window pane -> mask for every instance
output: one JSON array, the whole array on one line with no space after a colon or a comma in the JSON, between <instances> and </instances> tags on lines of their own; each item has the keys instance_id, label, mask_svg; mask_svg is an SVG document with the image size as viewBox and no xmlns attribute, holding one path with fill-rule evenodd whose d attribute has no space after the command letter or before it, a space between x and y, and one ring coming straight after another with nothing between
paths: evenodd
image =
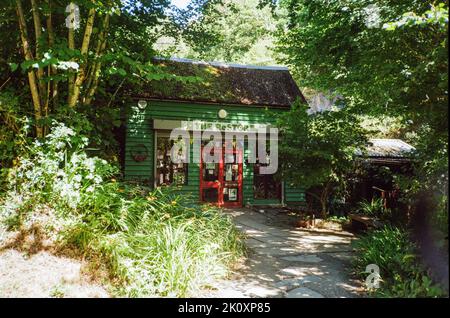
<instances>
[{"instance_id":1,"label":"window pane","mask_svg":"<svg viewBox=\"0 0 450 318\"><path fill-rule=\"evenodd\" d=\"M276 181L273 174L259 174L259 167L263 164L254 164L254 197L256 199L281 199L281 183L278 181Z\"/></svg>"},{"instance_id":2,"label":"window pane","mask_svg":"<svg viewBox=\"0 0 450 318\"><path fill-rule=\"evenodd\" d=\"M170 155L170 151L173 144L169 137L157 137L156 154L156 181L157 185L168 185L173 183L177 185L182 185L187 183L187 164L183 163L172 163Z\"/></svg>"},{"instance_id":3,"label":"window pane","mask_svg":"<svg viewBox=\"0 0 450 318\"><path fill-rule=\"evenodd\" d=\"M204 182L205 181L215 181L219 180L219 164L217 163L203 163L202 174Z\"/></svg>"},{"instance_id":4,"label":"window pane","mask_svg":"<svg viewBox=\"0 0 450 318\"><path fill-rule=\"evenodd\" d=\"M223 191L224 197L223 195L224 202L239 202L239 188L237 187L224 187Z\"/></svg>"}]
</instances>

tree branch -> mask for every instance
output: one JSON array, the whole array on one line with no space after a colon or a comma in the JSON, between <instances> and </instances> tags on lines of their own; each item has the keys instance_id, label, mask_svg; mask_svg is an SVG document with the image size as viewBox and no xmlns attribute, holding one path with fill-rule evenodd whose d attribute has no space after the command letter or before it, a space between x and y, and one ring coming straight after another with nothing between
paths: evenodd
<instances>
[{"instance_id":1,"label":"tree branch","mask_svg":"<svg viewBox=\"0 0 450 318\"><path fill-rule=\"evenodd\" d=\"M42 36L42 26L40 17L38 9L37 0L31 0L31 5L34 25L35 35L35 57L39 62L42 58L41 45L40 41ZM41 105L47 104L46 103L47 98L48 100L48 96L46 96L46 89L45 84L43 80L44 72L43 68L39 67L36 72L38 82L40 99Z\"/></svg>"},{"instance_id":2,"label":"tree branch","mask_svg":"<svg viewBox=\"0 0 450 318\"><path fill-rule=\"evenodd\" d=\"M81 49L81 55L84 60L81 65L78 73L76 77L75 84L73 88L73 94L71 95L68 103L70 107L75 107L78 101L80 93L81 87L85 79L85 74L88 57L88 52L90 40L92 33L94 23L95 13L96 13L95 8L90 8L89 12L82 44Z\"/></svg>"},{"instance_id":3,"label":"tree branch","mask_svg":"<svg viewBox=\"0 0 450 318\"><path fill-rule=\"evenodd\" d=\"M36 123L36 133L37 137L43 137L43 132L42 127L38 121L42 118L41 109L40 98L35 76L35 74L31 68L27 72L29 84L33 102L34 112ZM33 60L33 58L29 43L25 19L22 5L21 0L16 0L16 11L18 19L22 45L24 52L24 56L27 61Z\"/></svg>"},{"instance_id":4,"label":"tree branch","mask_svg":"<svg viewBox=\"0 0 450 318\"><path fill-rule=\"evenodd\" d=\"M84 105L90 105L93 97L97 89L99 80L101 64L101 61L97 60L94 64L90 73L88 77L88 81L86 87L87 91L86 96L84 101ZM109 14L106 14L103 21L103 27L101 32L98 38L96 52L96 58L99 59L105 50L106 46L106 41L107 43L106 37L109 27Z\"/></svg>"}]
</instances>

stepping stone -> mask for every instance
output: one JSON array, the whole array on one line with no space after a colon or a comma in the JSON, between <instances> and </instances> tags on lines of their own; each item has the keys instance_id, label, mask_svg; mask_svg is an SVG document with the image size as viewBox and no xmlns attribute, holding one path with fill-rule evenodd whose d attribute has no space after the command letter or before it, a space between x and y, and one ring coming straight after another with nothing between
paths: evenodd
<instances>
[{"instance_id":1,"label":"stepping stone","mask_svg":"<svg viewBox=\"0 0 450 318\"><path fill-rule=\"evenodd\" d=\"M300 276L304 275L304 270L306 269L302 268L289 267L281 270L281 273L286 275L295 276Z\"/></svg>"},{"instance_id":2,"label":"stepping stone","mask_svg":"<svg viewBox=\"0 0 450 318\"><path fill-rule=\"evenodd\" d=\"M282 257L281 259L288 261L299 262L313 263L317 263L322 261L323 260L315 255L297 255L295 256L290 256Z\"/></svg>"},{"instance_id":3,"label":"stepping stone","mask_svg":"<svg viewBox=\"0 0 450 318\"><path fill-rule=\"evenodd\" d=\"M293 278L282 280L274 284L277 288L281 288L287 290L293 289L293 288L301 286L302 284L313 283L317 283L323 280L319 277L315 275L308 275L303 277L297 278Z\"/></svg>"},{"instance_id":4,"label":"stepping stone","mask_svg":"<svg viewBox=\"0 0 450 318\"><path fill-rule=\"evenodd\" d=\"M275 285L278 288L287 289L291 289L295 287L299 287L301 285L302 279L300 278L295 278L291 279L288 279L277 282Z\"/></svg>"},{"instance_id":5,"label":"stepping stone","mask_svg":"<svg viewBox=\"0 0 450 318\"><path fill-rule=\"evenodd\" d=\"M262 286L257 286L249 289L245 291L245 295L249 297L267 298L268 297L280 297L282 292L278 289Z\"/></svg>"},{"instance_id":6,"label":"stepping stone","mask_svg":"<svg viewBox=\"0 0 450 318\"><path fill-rule=\"evenodd\" d=\"M299 287L288 292L286 297L289 298L324 298L324 296L319 293L312 290L308 288L304 287Z\"/></svg>"},{"instance_id":7,"label":"stepping stone","mask_svg":"<svg viewBox=\"0 0 450 318\"><path fill-rule=\"evenodd\" d=\"M316 275L308 275L301 278L300 279L303 284L310 283L317 283L324 280L324 279Z\"/></svg>"}]
</instances>

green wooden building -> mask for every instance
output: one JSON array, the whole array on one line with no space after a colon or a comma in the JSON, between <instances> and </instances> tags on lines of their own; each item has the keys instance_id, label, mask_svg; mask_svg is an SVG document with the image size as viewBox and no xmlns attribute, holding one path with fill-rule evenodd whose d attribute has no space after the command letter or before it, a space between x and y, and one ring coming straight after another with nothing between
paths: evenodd
<instances>
[{"instance_id":1,"label":"green wooden building","mask_svg":"<svg viewBox=\"0 0 450 318\"><path fill-rule=\"evenodd\" d=\"M153 187L175 184L180 191L193 195L200 201L215 203L225 206L273 205L297 204L304 201L303 189L296 188L285 182L279 182L270 174L260 174L260 163L249 163L249 150L247 141L243 147L241 153L243 159L241 164L228 164L224 161L219 164L206 164L202 162L174 163L170 161L170 148L172 144L169 137L171 129L182 126L186 122L198 121L230 124L234 127L250 127L260 124L273 125L275 120L274 114L287 111L297 98L305 99L286 67L265 67L199 62L183 59L160 60L156 61L159 67L190 80L184 81L166 79L152 82L151 86L128 92L134 98L134 102L127 110L124 175L127 180L141 182ZM200 154L195 153L191 146L191 158L199 158ZM229 155L239 155L235 153Z\"/></svg>"}]
</instances>

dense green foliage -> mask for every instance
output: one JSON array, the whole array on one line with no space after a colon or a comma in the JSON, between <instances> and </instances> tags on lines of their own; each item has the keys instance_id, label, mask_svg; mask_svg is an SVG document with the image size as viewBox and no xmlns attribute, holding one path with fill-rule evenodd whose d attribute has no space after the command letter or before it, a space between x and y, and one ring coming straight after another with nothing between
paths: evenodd
<instances>
[{"instance_id":1,"label":"dense green foliage","mask_svg":"<svg viewBox=\"0 0 450 318\"><path fill-rule=\"evenodd\" d=\"M367 216L374 217L382 219L387 219L390 215L391 211L387 208L384 207L383 200L379 198L373 198L370 202L366 200L359 202L357 212Z\"/></svg>"},{"instance_id":2,"label":"dense green foliage","mask_svg":"<svg viewBox=\"0 0 450 318\"><path fill-rule=\"evenodd\" d=\"M213 61L236 62L246 64L272 64L276 63L273 50L274 35L276 20L269 7L258 8L259 0L244 1L233 0L231 1L225 1L217 5L216 13L205 15L204 27L209 28L217 35L214 42L204 43L191 42L189 51L185 55L188 57Z\"/></svg>"},{"instance_id":3,"label":"dense green foliage","mask_svg":"<svg viewBox=\"0 0 450 318\"><path fill-rule=\"evenodd\" d=\"M392 227L387 226L382 229L371 232L357 241L355 245L356 255L353 266L355 271L361 279L367 278L366 266L370 264L375 264L379 266L381 282L379 288L371 290L372 295L380 297L435 297L444 296L445 294L439 287L435 285L420 264L417 258L417 248L411 240L407 231Z\"/></svg>"},{"instance_id":4,"label":"dense green foliage","mask_svg":"<svg viewBox=\"0 0 450 318\"><path fill-rule=\"evenodd\" d=\"M171 188L151 190L118 182L114 179L116 170L104 160L86 155L87 138L60 124L55 126L43 142L36 141L29 149L29 155L20 159L20 163L10 171L9 190L0 197L0 217L2 225L15 230L25 230L31 226L41 226L48 237L53 238L56 244L63 248L74 248L94 263L106 264L107 269L116 282L112 293L129 296L187 296L227 273L229 266L242 255L242 245L231 220L219 212L217 208L206 205L201 207L188 197L178 195Z\"/></svg>"},{"instance_id":5,"label":"dense green foliage","mask_svg":"<svg viewBox=\"0 0 450 318\"><path fill-rule=\"evenodd\" d=\"M383 211L380 201L362 202L353 210L389 221L394 217L391 213L409 215L415 223L416 214L423 231L431 224L433 234L438 229L444 233L436 236L436 244L446 244L442 237L448 236L448 3L443 1L420 1L408 0L400 1L382 0L372 1L284 0L279 3L287 12L288 20L285 26L279 28L277 48L301 85L313 90L326 93L332 98L338 96L346 112L362 121L350 121L367 129L367 137L391 137L400 138L412 144L416 149L412 172L405 175L390 175L401 194L402 208L413 207L407 211ZM431 282L420 267L415 248L407 234L395 228L387 228L370 234L361 240L356 254L359 270L372 263L380 266L384 283L377 295L408 297L438 295L437 291L431 287ZM341 151L348 149L352 134L341 136L342 127L330 129L345 141L336 142L331 146L323 146L318 154L314 153L323 141L327 141L327 134L319 135L319 142L302 138L302 130L309 131L303 120L293 112L287 126L300 136L300 142L295 143L295 138L291 138L292 148L289 143L280 152L292 155L285 157L287 168L296 167L294 174L300 179L310 170L309 181L320 185L319 181L332 170L320 169L322 161L315 158L333 158L337 148ZM308 149L311 153L309 163L296 164L303 159L302 148ZM427 197L426 205L419 209L419 197ZM340 166L349 160L337 157ZM310 142L318 147L311 149ZM419 219L423 212L425 219Z\"/></svg>"},{"instance_id":6,"label":"dense green foliage","mask_svg":"<svg viewBox=\"0 0 450 318\"><path fill-rule=\"evenodd\" d=\"M210 36L204 40L194 39L190 37L178 38L164 36L157 40L155 47L164 52L180 57L212 61L258 65L274 65L278 63L277 54L274 50L275 34L277 24L282 23L284 16L282 10L272 10L270 6L262 5L260 0L223 0L209 5L195 24L201 25L204 33Z\"/></svg>"},{"instance_id":7,"label":"dense green foliage","mask_svg":"<svg viewBox=\"0 0 450 318\"><path fill-rule=\"evenodd\" d=\"M287 10L288 19L287 26L278 30L278 49L284 56L283 61L289 66L302 86L334 96L339 96L347 112L359 118L363 127L368 128L368 137L392 137L404 139L416 148L413 160L413 172L405 175L391 175L397 188L401 190L401 200L404 208L412 207L411 211L394 211L410 215L410 221L415 222L420 197L427 197L426 206L421 209L427 214L424 220L418 221L423 228L430 226L429 232L442 231L437 237L448 237L448 3L441 1L400 1L382 0L372 1L284 0L279 4ZM291 120L291 129L300 133L303 121ZM301 153L299 143L287 151L291 153ZM333 154L333 147L325 147L323 154ZM372 203L365 203L365 210L376 210ZM297 157L293 156L287 165L296 166ZM320 171L314 166L307 166L309 170ZM347 146L337 143L338 148Z\"/></svg>"},{"instance_id":8,"label":"dense green foliage","mask_svg":"<svg viewBox=\"0 0 450 318\"><path fill-rule=\"evenodd\" d=\"M289 21L279 41L279 49L286 54L286 63L290 65L303 85L324 91L332 90L347 98L349 102L362 108L367 112L407 112L414 121L431 121L443 132L447 126L443 118L447 113L446 101L447 97L447 33L446 8L444 4L430 8L430 4L422 1L338 1L316 0L314 1L284 1L284 6L288 7Z\"/></svg>"},{"instance_id":9,"label":"dense green foliage","mask_svg":"<svg viewBox=\"0 0 450 318\"><path fill-rule=\"evenodd\" d=\"M82 131L90 138L91 147L97 148L103 157L117 162L119 150L117 140L124 117L124 105L129 99L123 93L124 88L159 80L190 81L185 78L181 79L152 64L152 56L159 54L153 48L156 39L163 34L179 37L189 37L192 41L205 38L202 27L194 27L187 23L202 12L213 1L203 0L194 1L189 11L183 12L173 11L169 0L141 0L138 5L133 1L77 1L80 19L79 28L68 28L66 24L68 15L66 8L71 1L61 0L7 0L0 4L0 110L1 129L6 131L1 137L0 154L2 172L13 165L11 157L19 153L21 147L15 147L23 137L42 137L49 132L50 122L56 120ZM23 135L23 130L29 125L30 129Z\"/></svg>"},{"instance_id":10,"label":"dense green foliage","mask_svg":"<svg viewBox=\"0 0 450 318\"><path fill-rule=\"evenodd\" d=\"M408 185L403 183L402 188L408 187L415 196L420 189L438 197L447 196L448 170L447 158L448 134L448 5L439 1L428 2L418 1L330 1L326 0L300 1L285 0L281 3L288 11L289 21L287 27L280 30L278 48L285 56L284 62L289 65L302 85L324 92L332 92L344 98L346 106L356 114L377 117L390 116L400 123L397 136L411 142L417 149L416 179Z\"/></svg>"},{"instance_id":11,"label":"dense green foliage","mask_svg":"<svg viewBox=\"0 0 450 318\"><path fill-rule=\"evenodd\" d=\"M28 136L28 130L31 128L28 117L21 113L18 105L19 99L11 93L4 92L0 92L0 122L5 124L0 125L0 189L3 188L7 173L7 167L13 164L15 158L20 154L25 152L30 140Z\"/></svg>"},{"instance_id":12,"label":"dense green foliage","mask_svg":"<svg viewBox=\"0 0 450 318\"><path fill-rule=\"evenodd\" d=\"M308 106L304 104L295 105L290 112L281 115L278 122L283 137L280 142L279 149L279 160L283 177L294 184L307 188L318 186L322 186L322 191L319 199L322 206L322 213L326 214L328 210L328 201L333 189L336 185L345 190L346 174L353 169L356 152L362 149L366 141L364 131L358 123L358 118L345 109L308 114Z\"/></svg>"}]
</instances>

